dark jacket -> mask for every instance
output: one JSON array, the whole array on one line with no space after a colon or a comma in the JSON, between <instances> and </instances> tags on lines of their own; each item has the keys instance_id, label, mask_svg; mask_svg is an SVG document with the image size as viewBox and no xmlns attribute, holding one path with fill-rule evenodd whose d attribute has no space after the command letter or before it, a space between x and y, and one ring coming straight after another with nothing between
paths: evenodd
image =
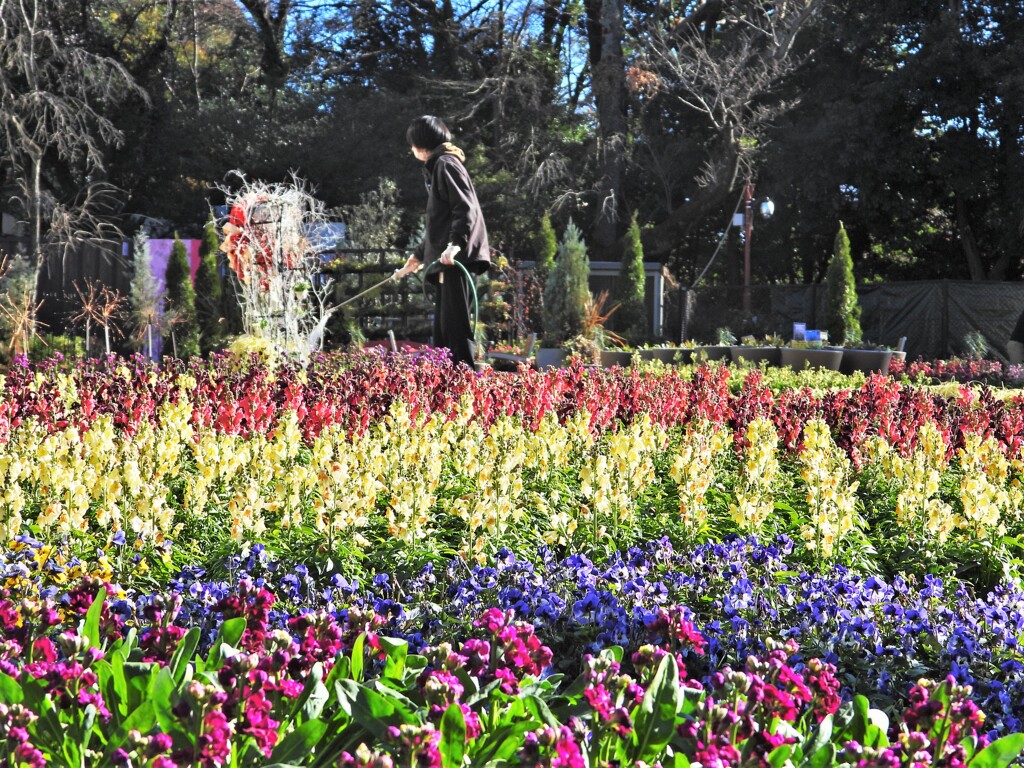
<instances>
[{"instance_id":1,"label":"dark jacket","mask_svg":"<svg viewBox=\"0 0 1024 768\"><path fill-rule=\"evenodd\" d=\"M464 155L455 145L445 144L438 148L424 164L423 170L428 192L425 237L416 250L416 257L427 267L439 257L449 243L460 246L460 251L455 258L474 274L482 274L490 267L490 251L486 227L473 184L463 163ZM428 272L428 280L436 283L438 269Z\"/></svg>"}]
</instances>

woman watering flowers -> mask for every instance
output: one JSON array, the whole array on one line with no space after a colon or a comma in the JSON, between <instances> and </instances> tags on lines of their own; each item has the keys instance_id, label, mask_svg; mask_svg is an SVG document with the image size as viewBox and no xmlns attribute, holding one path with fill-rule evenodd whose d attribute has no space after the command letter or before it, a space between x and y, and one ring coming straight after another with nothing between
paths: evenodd
<instances>
[{"instance_id":1,"label":"woman watering flowers","mask_svg":"<svg viewBox=\"0 0 1024 768\"><path fill-rule=\"evenodd\" d=\"M454 360L473 367L476 347L471 316L471 295L466 273L454 266L456 259L472 274L483 274L490 266L490 251L486 228L475 190L464 164L465 154L451 142L451 132L442 120L433 116L420 116L411 123L405 135L414 155L422 164L428 194L425 235L414 254L396 274L400 278L436 261L438 266L428 270L426 279L437 287L434 323L434 345L449 349Z\"/></svg>"}]
</instances>

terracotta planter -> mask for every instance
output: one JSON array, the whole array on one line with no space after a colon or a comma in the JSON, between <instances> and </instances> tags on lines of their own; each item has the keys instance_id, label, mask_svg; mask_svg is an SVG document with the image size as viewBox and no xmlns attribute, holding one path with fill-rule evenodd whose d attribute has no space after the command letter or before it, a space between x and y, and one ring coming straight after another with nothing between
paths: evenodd
<instances>
[{"instance_id":1,"label":"terracotta planter","mask_svg":"<svg viewBox=\"0 0 1024 768\"><path fill-rule=\"evenodd\" d=\"M631 364L632 352L619 350L600 350L600 361L602 366L606 368L614 366L627 367Z\"/></svg>"},{"instance_id":2,"label":"terracotta planter","mask_svg":"<svg viewBox=\"0 0 1024 768\"><path fill-rule=\"evenodd\" d=\"M757 367L764 361L771 366L779 366L781 362L781 348L769 346L759 347L738 345L730 347L730 355L733 363L751 365Z\"/></svg>"},{"instance_id":3,"label":"terracotta planter","mask_svg":"<svg viewBox=\"0 0 1024 768\"><path fill-rule=\"evenodd\" d=\"M535 358L535 362L536 366L539 370L543 370L562 367L566 357L566 352L561 348L550 348L540 347L536 349Z\"/></svg>"},{"instance_id":4,"label":"terracotta planter","mask_svg":"<svg viewBox=\"0 0 1024 768\"><path fill-rule=\"evenodd\" d=\"M731 347L724 345L709 345L695 347L692 351L692 362L697 363L704 362L719 361L731 359L730 354Z\"/></svg>"},{"instance_id":5,"label":"terracotta planter","mask_svg":"<svg viewBox=\"0 0 1024 768\"><path fill-rule=\"evenodd\" d=\"M809 368L821 368L829 370L838 371L844 354L842 349L809 349L786 347L781 347L781 365L790 367L796 370L803 370Z\"/></svg>"},{"instance_id":6,"label":"terracotta planter","mask_svg":"<svg viewBox=\"0 0 1024 768\"><path fill-rule=\"evenodd\" d=\"M845 348L839 370L843 373L849 374L858 371L868 374L874 373L887 374L893 354L892 350L874 350L851 348Z\"/></svg>"},{"instance_id":7,"label":"terracotta planter","mask_svg":"<svg viewBox=\"0 0 1024 768\"><path fill-rule=\"evenodd\" d=\"M637 353L641 360L656 360L667 365L671 365L677 363L686 363L690 361L692 350L686 348L668 347L640 349Z\"/></svg>"}]
</instances>

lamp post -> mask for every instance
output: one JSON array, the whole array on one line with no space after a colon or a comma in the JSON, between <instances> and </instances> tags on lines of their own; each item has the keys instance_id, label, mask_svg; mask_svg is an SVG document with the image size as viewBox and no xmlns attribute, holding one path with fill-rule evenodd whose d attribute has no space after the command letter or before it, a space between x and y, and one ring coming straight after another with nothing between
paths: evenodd
<instances>
[{"instance_id":1,"label":"lamp post","mask_svg":"<svg viewBox=\"0 0 1024 768\"><path fill-rule=\"evenodd\" d=\"M743 194L743 205L742 224L744 231L743 293L743 307L744 313L748 318L751 313L751 298L750 294L751 278L751 247L754 213L754 185L749 179L745 182ZM767 219L774 213L774 204L772 200L766 197L759 205L759 210L762 216Z\"/></svg>"},{"instance_id":2,"label":"lamp post","mask_svg":"<svg viewBox=\"0 0 1024 768\"><path fill-rule=\"evenodd\" d=\"M753 194L754 186L748 178L744 187L744 211L743 215L744 237L743 309L745 317L749 317L751 313L750 285L751 281L751 240L753 225Z\"/></svg>"}]
</instances>

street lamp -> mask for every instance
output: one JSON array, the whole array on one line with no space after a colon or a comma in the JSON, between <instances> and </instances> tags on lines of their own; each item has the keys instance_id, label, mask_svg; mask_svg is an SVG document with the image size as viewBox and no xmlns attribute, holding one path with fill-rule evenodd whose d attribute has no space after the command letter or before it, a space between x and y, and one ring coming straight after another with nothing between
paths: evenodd
<instances>
[{"instance_id":1,"label":"street lamp","mask_svg":"<svg viewBox=\"0 0 1024 768\"><path fill-rule=\"evenodd\" d=\"M743 212L741 221L744 231L744 266L743 289L743 307L745 315L749 317L751 310L750 286L751 282L751 243L754 214L754 185L749 179L745 182L743 194ZM758 209L763 218L769 218L773 215L775 208L775 203L767 197L759 204ZM737 220L741 217L737 215Z\"/></svg>"}]
</instances>

